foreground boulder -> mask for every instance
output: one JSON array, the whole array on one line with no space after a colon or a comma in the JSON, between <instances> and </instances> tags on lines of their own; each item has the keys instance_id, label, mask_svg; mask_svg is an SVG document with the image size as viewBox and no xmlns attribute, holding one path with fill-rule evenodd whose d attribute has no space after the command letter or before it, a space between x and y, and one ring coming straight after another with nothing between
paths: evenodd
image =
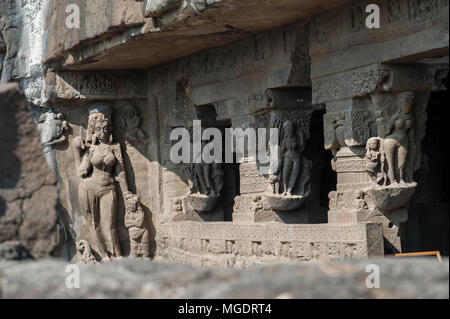
<instances>
[{"instance_id":1,"label":"foreground boulder","mask_svg":"<svg viewBox=\"0 0 450 319\"><path fill-rule=\"evenodd\" d=\"M140 259L124 259L94 266L80 265L79 289L67 289L66 282L73 283L69 276L76 273L70 268L66 268L69 264L60 260L51 260L12 262L0 262L0 297L6 298L233 298L449 298L449 277L448 260L441 264L435 259L419 259L377 258L379 259L338 261L316 261L293 265L276 265L236 270L214 269L202 269L182 264L169 264L147 261ZM380 275L379 288L367 289L366 281L373 268L365 268L370 264L378 266Z\"/></svg>"},{"instance_id":2,"label":"foreground boulder","mask_svg":"<svg viewBox=\"0 0 450 319\"><path fill-rule=\"evenodd\" d=\"M52 256L59 246L60 231L57 225L58 215L57 209L58 201L56 179L47 164L42 149L38 130L33 122L33 115L23 94L17 84L0 85L0 259L19 259L29 256L35 258Z\"/></svg>"}]
</instances>

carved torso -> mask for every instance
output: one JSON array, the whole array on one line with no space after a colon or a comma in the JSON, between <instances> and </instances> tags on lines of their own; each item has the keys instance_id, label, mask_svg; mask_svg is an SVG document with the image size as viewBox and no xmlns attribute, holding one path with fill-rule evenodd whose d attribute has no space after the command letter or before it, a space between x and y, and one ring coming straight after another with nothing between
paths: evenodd
<instances>
[{"instance_id":1,"label":"carved torso","mask_svg":"<svg viewBox=\"0 0 450 319\"><path fill-rule=\"evenodd\" d=\"M398 141L400 143L406 143L408 138L407 135L408 130L412 128L413 124L412 122L411 115L409 114L400 114L395 116L392 120L391 124L390 133L386 138L387 139L394 139Z\"/></svg>"},{"instance_id":2,"label":"carved torso","mask_svg":"<svg viewBox=\"0 0 450 319\"><path fill-rule=\"evenodd\" d=\"M103 144L101 145L91 145L90 160L94 167L100 170L105 171L111 172L116 162L116 158L111 146Z\"/></svg>"},{"instance_id":3,"label":"carved torso","mask_svg":"<svg viewBox=\"0 0 450 319\"><path fill-rule=\"evenodd\" d=\"M293 158L297 158L301 155L300 154L298 151L298 146L297 139L294 137L286 137L284 141L284 147L286 152L285 155L287 157Z\"/></svg>"}]
</instances>

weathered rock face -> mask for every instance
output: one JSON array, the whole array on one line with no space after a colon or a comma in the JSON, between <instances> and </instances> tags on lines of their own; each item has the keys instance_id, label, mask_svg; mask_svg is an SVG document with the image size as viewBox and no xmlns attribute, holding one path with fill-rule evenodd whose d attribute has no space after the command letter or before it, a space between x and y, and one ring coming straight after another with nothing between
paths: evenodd
<instances>
[{"instance_id":1,"label":"weathered rock face","mask_svg":"<svg viewBox=\"0 0 450 319\"><path fill-rule=\"evenodd\" d=\"M48 19L51 17L48 5L51 0L27 0L20 2L12 0L7 0L0 3L0 38L2 37L5 42L5 48L2 54L1 44L0 40L0 64L4 64L0 68L1 82L20 81L21 88L23 89L28 100L36 105L43 105L45 96L44 87L44 75L46 67L42 63L43 53L46 46L46 39Z\"/></svg>"},{"instance_id":2,"label":"weathered rock face","mask_svg":"<svg viewBox=\"0 0 450 319\"><path fill-rule=\"evenodd\" d=\"M36 262L0 262L0 297L5 298L155 298L180 298L184 299L225 298L253 299L274 298L294 299L301 298L409 298L449 298L449 281L448 260L441 264L435 259L416 259L408 260L380 258L360 261L332 262L328 261L305 263L298 265L276 265L244 270L203 270L184 265L157 263L151 263L141 260L124 260L93 266L80 265L80 289L70 289L66 287L66 279L71 273L66 272L67 263L61 261L47 260ZM367 278L374 268L369 268L370 272L366 272L366 267L370 264L379 266L379 288L369 289L366 285Z\"/></svg>"},{"instance_id":3,"label":"weathered rock face","mask_svg":"<svg viewBox=\"0 0 450 319\"><path fill-rule=\"evenodd\" d=\"M59 244L60 233L57 224L58 215L57 210L58 198L55 178L48 166L43 153L39 134L33 121L33 115L23 94L17 84L0 85L0 223L0 243L16 241L12 244L2 245L0 249L6 251L15 250L16 254L0 254L4 258L11 256L18 258L25 255L22 252L23 248L33 257L38 258L52 255Z\"/></svg>"},{"instance_id":4,"label":"weathered rock face","mask_svg":"<svg viewBox=\"0 0 450 319\"><path fill-rule=\"evenodd\" d=\"M243 267L259 263L326 258L358 258L403 251L404 226L408 219L408 208L422 186L416 175L426 158L422 153L429 104L435 91L443 90L442 80L448 71L448 1L426 0L378 0L382 28L368 28L365 22L366 2L361 0L272 1L250 0L98 0L24 0L20 6L17 1L9 0L1 3L0 41L3 81L19 81L29 102L52 109L39 117L45 156L60 183L59 201L72 242L70 256L91 262L122 256L152 257L204 265ZM199 119L203 129L213 128L229 153L221 163L179 163L172 158L175 128L192 137ZM258 140L273 128L281 133L277 141L268 141L269 147L258 145L226 148L226 129L233 129L237 141L244 142L247 129L258 131ZM29 195L8 214L24 215L26 227L45 227L32 218L33 195ZM274 146L282 150L277 167L270 171L256 152ZM70 10L75 15L80 10L80 26L72 29L65 24ZM35 236L18 230L21 241L32 247ZM443 198L438 211L448 208L448 198ZM431 153L439 154L444 147L435 146ZM10 224L3 231L16 233ZM435 172L449 166L443 162ZM437 191L446 190L444 181Z\"/></svg>"},{"instance_id":5,"label":"weathered rock face","mask_svg":"<svg viewBox=\"0 0 450 319\"><path fill-rule=\"evenodd\" d=\"M57 67L69 67L73 69L131 69L146 68L171 61L205 49L223 45L230 42L247 37L253 33L291 23L310 14L345 3L349 0L319 0L309 1L287 0L268 1L252 0L148 0L144 1L134 0L100 0L95 2L84 0L62 0L52 2L53 17L49 23L50 34L46 54L46 61ZM77 4L83 19L79 29L69 29L65 28L66 9L69 4ZM93 49L83 50L89 45L94 45Z\"/></svg>"}]
</instances>

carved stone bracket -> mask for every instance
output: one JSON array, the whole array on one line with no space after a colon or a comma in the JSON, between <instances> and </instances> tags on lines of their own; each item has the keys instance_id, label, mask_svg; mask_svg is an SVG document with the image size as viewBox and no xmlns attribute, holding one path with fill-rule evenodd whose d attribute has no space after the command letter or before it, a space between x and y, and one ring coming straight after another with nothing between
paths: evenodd
<instances>
[{"instance_id":1,"label":"carved stone bracket","mask_svg":"<svg viewBox=\"0 0 450 319\"><path fill-rule=\"evenodd\" d=\"M339 101L362 98L374 93L412 91L419 92L443 90L442 80L447 74L448 70L448 66L438 64L434 65L420 64L373 64L368 66L363 67L353 70L313 79L312 84L312 104L314 105Z\"/></svg>"},{"instance_id":2,"label":"carved stone bracket","mask_svg":"<svg viewBox=\"0 0 450 319\"><path fill-rule=\"evenodd\" d=\"M324 114L324 137L325 149L338 151L340 147L351 146L364 146L366 142L375 132L375 115L372 109L354 109L348 110Z\"/></svg>"},{"instance_id":3,"label":"carved stone bracket","mask_svg":"<svg viewBox=\"0 0 450 319\"><path fill-rule=\"evenodd\" d=\"M334 156L332 167L337 173L337 191L330 193L329 222L359 222L370 221L382 223L387 252L401 251L402 238L401 225L407 221L409 203L417 185L413 180L413 173L420 167L422 142L425 132L427 116L426 110L431 91L443 89L442 80L447 74L447 66L420 64L376 64L324 78L317 81L320 85L313 87L313 103L326 103L328 112L324 116L324 140L325 148L331 150ZM336 86L330 91L323 88L332 88Z\"/></svg>"},{"instance_id":4,"label":"carved stone bracket","mask_svg":"<svg viewBox=\"0 0 450 319\"><path fill-rule=\"evenodd\" d=\"M448 66L440 65L412 64L385 64L381 65L374 65L364 69L356 71L352 73L352 93L354 98L362 97L370 94L384 92L402 92L406 91L425 92L440 90L444 89L442 82L448 72Z\"/></svg>"}]
</instances>

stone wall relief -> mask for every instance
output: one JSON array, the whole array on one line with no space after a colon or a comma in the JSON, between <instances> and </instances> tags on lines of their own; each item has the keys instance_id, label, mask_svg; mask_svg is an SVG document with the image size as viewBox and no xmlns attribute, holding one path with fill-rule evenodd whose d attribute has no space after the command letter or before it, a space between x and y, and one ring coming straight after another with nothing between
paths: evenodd
<instances>
[{"instance_id":1,"label":"stone wall relief","mask_svg":"<svg viewBox=\"0 0 450 319\"><path fill-rule=\"evenodd\" d=\"M148 17L157 17L169 12L175 10L181 5L182 1L183 0L147 0L145 10L145 16Z\"/></svg>"},{"instance_id":2,"label":"stone wall relief","mask_svg":"<svg viewBox=\"0 0 450 319\"><path fill-rule=\"evenodd\" d=\"M90 245L88 241L84 240L81 240L77 242L76 246L77 252L78 262L81 263L89 265L94 265L98 263L93 254L92 255L92 250Z\"/></svg>"},{"instance_id":3,"label":"stone wall relief","mask_svg":"<svg viewBox=\"0 0 450 319\"><path fill-rule=\"evenodd\" d=\"M130 192L126 192L124 195L126 211L125 214L125 225L128 230L129 235L130 239L130 257L137 257L150 258L150 247L149 230L148 220L146 215L141 205L139 196L135 195Z\"/></svg>"},{"instance_id":4,"label":"stone wall relief","mask_svg":"<svg viewBox=\"0 0 450 319\"><path fill-rule=\"evenodd\" d=\"M191 96L191 88L189 84L189 80L183 77L176 82L174 95L175 99L173 102L173 107L170 112L168 119L170 122L169 126L175 127L178 126L186 126L192 123L192 121L195 117L194 110L192 103Z\"/></svg>"},{"instance_id":5,"label":"stone wall relief","mask_svg":"<svg viewBox=\"0 0 450 319\"><path fill-rule=\"evenodd\" d=\"M278 166L275 171L269 173L269 185L268 190L263 195L271 208L276 211L291 211L300 208L304 203L311 193L310 183L311 175L312 162L305 157L303 153L306 145L306 141L309 137L309 120L311 113L305 114L308 122L301 118L293 119L288 119L276 115L272 117L270 128L279 128L278 151Z\"/></svg>"},{"instance_id":6,"label":"stone wall relief","mask_svg":"<svg viewBox=\"0 0 450 319\"><path fill-rule=\"evenodd\" d=\"M121 145L115 142L113 136L113 110L108 104L99 102L89 109L89 113L86 137L76 136L71 143L75 155L77 172L80 179L78 190L78 198L81 214L84 218L84 223L77 232L78 242L82 242L86 250L87 244L102 262L122 257L117 224L119 191L121 191L125 200L126 213L125 218L125 224L130 234L131 256L148 256L148 233L145 221L145 215L139 203L139 198L129 192L129 188L126 176Z\"/></svg>"},{"instance_id":7,"label":"stone wall relief","mask_svg":"<svg viewBox=\"0 0 450 319\"><path fill-rule=\"evenodd\" d=\"M374 135L376 130L374 126L375 122L375 117L373 113L369 108L366 101L359 100L351 102L355 104L354 109L325 114L324 119L325 149L332 152L333 158L331 161L331 168L335 171L337 171L338 152L343 148L348 147L352 147L354 152L358 152L356 148L364 146L369 138Z\"/></svg>"},{"instance_id":8,"label":"stone wall relief","mask_svg":"<svg viewBox=\"0 0 450 319\"><path fill-rule=\"evenodd\" d=\"M135 106L130 103L126 103L123 107L122 118L121 116L123 128L125 141L129 143L134 143L140 145L146 145L148 142L147 136L141 128L141 119L139 114Z\"/></svg>"},{"instance_id":9,"label":"stone wall relief","mask_svg":"<svg viewBox=\"0 0 450 319\"><path fill-rule=\"evenodd\" d=\"M346 112L339 112L328 115L326 114L324 118L324 127L325 145L325 149L332 151L333 158L331 161L331 166L334 171L336 171L336 163L337 159L336 157L337 153L341 147L347 146L344 135L345 129L346 116Z\"/></svg>"},{"instance_id":10,"label":"stone wall relief","mask_svg":"<svg viewBox=\"0 0 450 319\"><path fill-rule=\"evenodd\" d=\"M355 197L353 201L353 208L356 210L364 210L369 209L368 202L367 204L368 196L366 192L362 190L359 190L355 192Z\"/></svg>"},{"instance_id":11,"label":"stone wall relief","mask_svg":"<svg viewBox=\"0 0 450 319\"><path fill-rule=\"evenodd\" d=\"M39 119L38 128L39 131L44 154L46 158L48 164L55 175L55 176L59 177L56 153L55 146L63 143L68 139L64 134L68 129L69 131L69 126L62 113L56 113L52 110L49 110L45 113L40 115Z\"/></svg>"},{"instance_id":12,"label":"stone wall relief","mask_svg":"<svg viewBox=\"0 0 450 319\"><path fill-rule=\"evenodd\" d=\"M206 163L201 160L197 163L194 162L183 167L183 169L187 178L189 186L189 192L186 196L190 204L195 211L201 213L213 211L222 194L224 182L224 173L220 163L212 162L214 163ZM203 143L203 147L207 144Z\"/></svg>"},{"instance_id":13,"label":"stone wall relief","mask_svg":"<svg viewBox=\"0 0 450 319\"><path fill-rule=\"evenodd\" d=\"M144 72L114 72L70 71L64 71L60 72L49 72L47 76L49 81L54 82L53 87L49 92L49 98L54 102L58 100L65 101L69 99L83 100L88 99L97 99L112 100L132 98L147 98L147 74Z\"/></svg>"},{"instance_id":14,"label":"stone wall relief","mask_svg":"<svg viewBox=\"0 0 450 319\"><path fill-rule=\"evenodd\" d=\"M384 105L385 109L381 112L377 112L378 116L384 115L384 118L380 118L377 122L379 126L379 137L373 137L368 140L366 148L367 150L365 158L366 164L365 169L367 173L371 177L374 186L369 188L367 191L375 207L381 210L386 211L394 210L403 207L407 205L416 188L417 184L413 181L413 177L415 158L418 152L416 136L414 135L415 123L413 112L415 92L403 92L394 95L389 98L383 97L384 102L391 102ZM376 105L381 106L376 102L380 102L379 97L374 97ZM395 103L397 107L393 107L390 103Z\"/></svg>"},{"instance_id":15,"label":"stone wall relief","mask_svg":"<svg viewBox=\"0 0 450 319\"><path fill-rule=\"evenodd\" d=\"M162 250L161 254L166 258L169 257L181 262L193 258L192 262L202 266L209 265L244 268L247 266L262 264L269 261L286 262L299 262L320 259L358 258L363 256L362 250L359 244L352 242L344 242L340 243L323 241L294 241L278 240L256 239L239 239L237 240L229 238L219 239L194 238L196 239L182 238L170 239L166 237L161 239L160 244Z\"/></svg>"}]
</instances>

